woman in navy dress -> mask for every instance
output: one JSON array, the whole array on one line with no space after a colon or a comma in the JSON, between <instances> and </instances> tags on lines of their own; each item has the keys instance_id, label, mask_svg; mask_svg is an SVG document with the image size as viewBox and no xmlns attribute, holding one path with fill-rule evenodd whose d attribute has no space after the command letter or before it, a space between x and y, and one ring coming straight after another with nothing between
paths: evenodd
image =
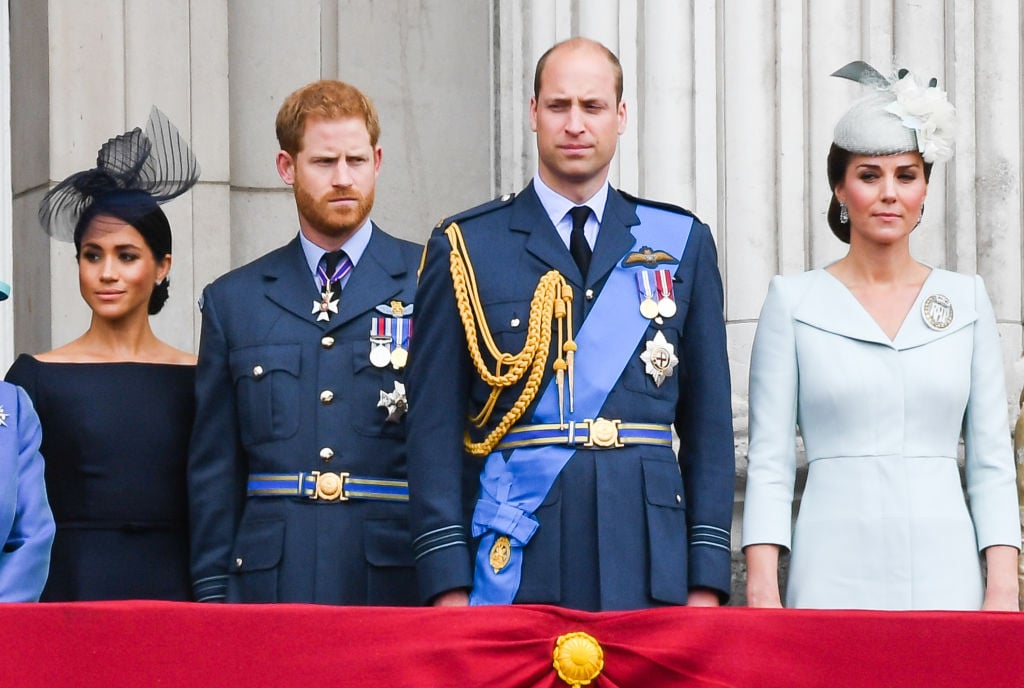
<instances>
[{"instance_id":1,"label":"woman in navy dress","mask_svg":"<svg viewBox=\"0 0 1024 688\"><path fill-rule=\"evenodd\" d=\"M99 151L96 168L70 176L46 195L40 209L40 221L52 236L74 241L82 297L93 313L87 332L64 346L36 356L20 355L6 379L25 388L38 411L42 426L46 485L57 526L44 601L131 599L190 599L186 480L187 447L194 413L193 388L196 357L159 340L151 329L149 316L158 313L168 297L168 275L171 265L171 231L159 204L188 190L199 177L195 159L167 118L154 108L145 132L138 128L108 141Z\"/></svg>"}]
</instances>

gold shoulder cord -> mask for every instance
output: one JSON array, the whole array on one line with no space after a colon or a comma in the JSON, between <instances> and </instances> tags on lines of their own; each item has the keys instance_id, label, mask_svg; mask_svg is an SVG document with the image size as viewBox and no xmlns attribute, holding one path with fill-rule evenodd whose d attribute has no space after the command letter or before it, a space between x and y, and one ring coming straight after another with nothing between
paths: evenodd
<instances>
[{"instance_id":1,"label":"gold shoulder cord","mask_svg":"<svg viewBox=\"0 0 1024 688\"><path fill-rule=\"evenodd\" d=\"M557 270L551 270L540 278L531 301L526 340L522 350L515 354L501 352L495 343L484 313L472 264L459 225L452 223L444 230L451 244L450 268L458 310L465 332L469 352L480 379L491 388L488 400L478 414L470 418L475 427L482 428L488 423L501 392L518 383L529 371L525 386L517 400L492 431L480 442L473 442L467 431L464 441L466 451L475 456L487 456L509 429L518 421L537 395L549 354L551 338L556 322L559 342L558 357L552 366L555 371L558 390L560 422L563 422L564 384L568 372L570 412L573 406L573 378L575 345L571 318L573 293L571 287ZM492 371L484 360L480 347L481 339L494 362Z\"/></svg>"}]
</instances>

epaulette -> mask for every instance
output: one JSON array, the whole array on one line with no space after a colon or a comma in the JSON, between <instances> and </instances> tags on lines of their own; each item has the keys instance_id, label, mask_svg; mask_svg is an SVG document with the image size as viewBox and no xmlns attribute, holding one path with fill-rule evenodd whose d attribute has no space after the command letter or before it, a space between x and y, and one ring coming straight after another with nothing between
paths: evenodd
<instances>
[{"instance_id":1,"label":"epaulette","mask_svg":"<svg viewBox=\"0 0 1024 688\"><path fill-rule=\"evenodd\" d=\"M505 206L511 202L515 197L515 193L507 193L500 197L461 212L455 215L443 218L435 227L436 230L447 226L453 222L461 222L471 218L479 216Z\"/></svg>"},{"instance_id":2,"label":"epaulette","mask_svg":"<svg viewBox=\"0 0 1024 688\"><path fill-rule=\"evenodd\" d=\"M698 222L702 223L700 219L691 211L682 207L667 203L640 198L619 189L619 193L627 200L639 204L645 205L662 209L691 216Z\"/></svg>"}]
</instances>

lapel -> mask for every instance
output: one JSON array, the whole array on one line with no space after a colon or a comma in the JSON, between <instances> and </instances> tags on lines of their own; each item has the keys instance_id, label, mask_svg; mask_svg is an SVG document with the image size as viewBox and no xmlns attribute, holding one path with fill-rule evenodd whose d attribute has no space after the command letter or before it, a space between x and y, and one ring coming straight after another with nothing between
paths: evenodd
<instances>
[{"instance_id":1,"label":"lapel","mask_svg":"<svg viewBox=\"0 0 1024 688\"><path fill-rule=\"evenodd\" d=\"M570 282L579 287L589 286L601 281L631 247L635 241L629 229L640 222L633 207L613 188L609 191L588 275L585 280L551 222L534 190L531 182L517 198L512 210L510 229L529 234L526 244L526 250L551 267L557 270Z\"/></svg>"},{"instance_id":2,"label":"lapel","mask_svg":"<svg viewBox=\"0 0 1024 688\"><path fill-rule=\"evenodd\" d=\"M555 229L535 192L531 181L521 194L517 196L512 208L510 223L510 230L528 234L525 247L527 251L552 268L556 269L570 282L582 289L584 280L570 253Z\"/></svg>"},{"instance_id":3,"label":"lapel","mask_svg":"<svg viewBox=\"0 0 1024 688\"><path fill-rule=\"evenodd\" d=\"M342 291L338 314L332 316L328 322L321 322L325 330L332 330L374 309L379 305L388 303L403 288L400 278L406 274L408 269L402 259L402 254L397 241L383 232L373 223L371 238L359 262L354 268L345 287Z\"/></svg>"},{"instance_id":4,"label":"lapel","mask_svg":"<svg viewBox=\"0 0 1024 688\"><path fill-rule=\"evenodd\" d=\"M881 345L897 350L904 350L920 346L947 336L974 322L978 318L974 306L973 282L951 272L933 269L923 285L894 340L888 338L877 323L846 286L823 268L814 271L800 302L793 311L794 319L810 326L849 338ZM922 303L933 294L944 294L953 304L953 322L944 330L933 330L925 324L922 314Z\"/></svg>"},{"instance_id":5,"label":"lapel","mask_svg":"<svg viewBox=\"0 0 1024 688\"><path fill-rule=\"evenodd\" d=\"M265 297L280 307L309 322L315 322L315 316L311 313L314 300L319 301L320 295L305 258L297 235L291 242L269 256L263 271Z\"/></svg>"},{"instance_id":6,"label":"lapel","mask_svg":"<svg viewBox=\"0 0 1024 688\"><path fill-rule=\"evenodd\" d=\"M635 243L635 239L631 233L630 228L640 223L634 207L623 198L615 189L610 188L608 194L600 228L586 282L588 287L600 282L615 266Z\"/></svg>"},{"instance_id":7,"label":"lapel","mask_svg":"<svg viewBox=\"0 0 1024 688\"><path fill-rule=\"evenodd\" d=\"M904 350L920 346L949 335L975 322L978 316L975 306L974 280L959 274L933 268L899 331L893 343L897 350ZM927 324L923 315L923 305L929 296L942 295L952 301L953 319L949 326L942 330L932 330Z\"/></svg>"}]
</instances>

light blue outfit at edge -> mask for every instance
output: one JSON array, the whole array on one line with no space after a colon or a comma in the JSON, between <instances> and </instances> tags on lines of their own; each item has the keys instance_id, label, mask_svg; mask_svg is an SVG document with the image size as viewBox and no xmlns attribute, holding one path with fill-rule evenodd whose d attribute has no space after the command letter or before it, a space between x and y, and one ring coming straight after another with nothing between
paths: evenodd
<instances>
[{"instance_id":1,"label":"light blue outfit at edge","mask_svg":"<svg viewBox=\"0 0 1024 688\"><path fill-rule=\"evenodd\" d=\"M978 551L993 545L1020 547L1021 538L1001 350L993 310L981 278L933 269L895 338L890 340L848 289L834 276L821 269L794 276L774 278L763 306L754 343L750 371L750 446L742 545L770 543L792 550L785 606L811 608L916 609L979 609L985 594ZM791 523L796 465L794 428L799 425L810 465L795 527ZM932 329L923 317L922 306L931 295L944 295L952 303L952 320L944 328ZM964 497L957 460L961 430L965 441L967 502Z\"/></svg>"},{"instance_id":2,"label":"light blue outfit at edge","mask_svg":"<svg viewBox=\"0 0 1024 688\"><path fill-rule=\"evenodd\" d=\"M40 454L41 430L38 417L26 392L10 383L0 382L0 533L3 537L3 546L0 552L0 602L29 602L38 600L47 578L55 525L47 499L44 481L44 462Z\"/></svg>"}]
</instances>

